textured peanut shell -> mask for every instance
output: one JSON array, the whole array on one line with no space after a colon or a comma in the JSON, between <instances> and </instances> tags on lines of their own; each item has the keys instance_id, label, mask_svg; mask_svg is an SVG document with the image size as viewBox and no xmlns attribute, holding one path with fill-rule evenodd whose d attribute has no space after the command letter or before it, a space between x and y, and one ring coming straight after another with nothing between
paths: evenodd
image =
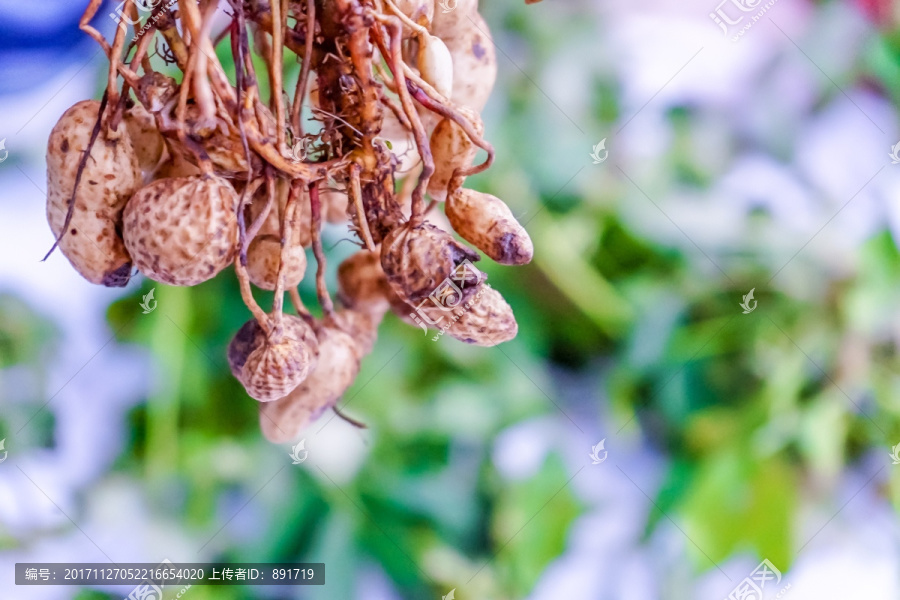
<instances>
[{"instance_id":1,"label":"textured peanut shell","mask_svg":"<svg viewBox=\"0 0 900 600\"><path fill-rule=\"evenodd\" d=\"M354 381L359 371L360 363L354 339L343 331L332 328L322 328L319 335L319 358L316 367L310 372L309 377L291 392L277 401L260 405L260 426L265 437L273 443L282 443L290 441L299 436L303 429L320 416L324 411L333 406Z\"/></svg>"},{"instance_id":2,"label":"textured peanut shell","mask_svg":"<svg viewBox=\"0 0 900 600\"><path fill-rule=\"evenodd\" d=\"M379 253L362 250L345 259L338 268L338 296L342 304L351 309L373 313L384 313L389 307L388 296L391 292L387 279L382 269Z\"/></svg>"},{"instance_id":3,"label":"textured peanut shell","mask_svg":"<svg viewBox=\"0 0 900 600\"><path fill-rule=\"evenodd\" d=\"M271 291L275 289L278 278L278 273L281 262L281 249L280 238L269 235L265 235L256 237L249 247L247 253L247 272L251 282L262 289ZM296 287L303 279L307 266L307 257L303 246L296 245L289 248L287 264L285 271L285 287Z\"/></svg>"},{"instance_id":4,"label":"textured peanut shell","mask_svg":"<svg viewBox=\"0 0 900 600\"><path fill-rule=\"evenodd\" d=\"M439 122L431 136L430 143L435 165L435 169L426 189L433 200L445 201L448 193L448 186L456 170L462 168L468 168L472 165L478 150L476 145L456 122L445 118ZM461 112L475 124L474 128L479 135L483 135L483 125L479 116L470 109L462 107ZM461 186L464 178L460 177L454 182L454 186Z\"/></svg>"},{"instance_id":5,"label":"textured peanut shell","mask_svg":"<svg viewBox=\"0 0 900 600\"><path fill-rule=\"evenodd\" d=\"M414 227L409 223L400 226L391 231L382 243L381 260L383 270L393 290L406 302L416 304L426 298L467 260L474 262L479 259L478 254L456 241L451 235L426 222Z\"/></svg>"},{"instance_id":6,"label":"textured peanut shell","mask_svg":"<svg viewBox=\"0 0 900 600\"><path fill-rule=\"evenodd\" d=\"M496 50L490 36L490 31L485 21L477 12L473 12L471 22L468 18L461 26L456 35L447 37L441 36L450 52L454 68L452 99L456 104L467 106L478 112L482 111L488 100L496 80L497 70Z\"/></svg>"},{"instance_id":7,"label":"textured peanut shell","mask_svg":"<svg viewBox=\"0 0 900 600\"><path fill-rule=\"evenodd\" d=\"M455 231L464 239L472 244L496 262L507 265L521 265L529 263L533 256L533 244L528 234L518 222L507 205L495 196L473 190L461 188L450 195L445 205L445 212Z\"/></svg>"},{"instance_id":8,"label":"textured peanut shell","mask_svg":"<svg viewBox=\"0 0 900 600\"><path fill-rule=\"evenodd\" d=\"M120 234L122 213L127 201L142 183L136 155L126 128L120 125L116 139L112 141L102 129L92 149L81 178L69 227L58 247L77 271L90 282L111 287L124 287L130 279L132 263ZM96 101L81 101L65 112L50 134L47 152L47 218L54 236L58 237L64 226L81 158L88 145L99 111L100 103Z\"/></svg>"},{"instance_id":9,"label":"textured peanut shell","mask_svg":"<svg viewBox=\"0 0 900 600\"><path fill-rule=\"evenodd\" d=\"M512 310L499 292L484 283L472 298L464 305L447 313L438 313L436 309L430 309L429 314L434 316L436 321L439 314L444 314L444 320L438 323L437 327L450 326L445 332L459 341L480 346L489 347L511 340L517 335L518 326Z\"/></svg>"},{"instance_id":10,"label":"textured peanut shell","mask_svg":"<svg viewBox=\"0 0 900 600\"><path fill-rule=\"evenodd\" d=\"M124 120L134 147L140 168L146 172L153 171L157 166L162 158L165 147L164 139L157 127L154 117L142 105L138 104L125 112Z\"/></svg>"},{"instance_id":11,"label":"textured peanut shell","mask_svg":"<svg viewBox=\"0 0 900 600\"><path fill-rule=\"evenodd\" d=\"M249 396L261 402L271 402L283 397L293 390L304 381L315 366L319 349L315 335L310 326L299 317L285 314L283 334L280 340L270 339L255 320L251 319L236 334L228 348L228 359L232 374L242 383Z\"/></svg>"},{"instance_id":12,"label":"textured peanut shell","mask_svg":"<svg viewBox=\"0 0 900 600\"><path fill-rule=\"evenodd\" d=\"M238 234L236 211L238 200L237 194L227 180L215 175L162 179L155 181L138 191L128 203L124 212L123 232L126 246L139 270L153 280L171 285L192 286L211 279L232 262L236 250Z\"/></svg>"},{"instance_id":13,"label":"textured peanut shell","mask_svg":"<svg viewBox=\"0 0 900 600\"><path fill-rule=\"evenodd\" d=\"M371 353L377 340L378 328L386 311L371 312L344 308L334 313L335 325L353 338L357 345L357 353L361 359Z\"/></svg>"}]
</instances>

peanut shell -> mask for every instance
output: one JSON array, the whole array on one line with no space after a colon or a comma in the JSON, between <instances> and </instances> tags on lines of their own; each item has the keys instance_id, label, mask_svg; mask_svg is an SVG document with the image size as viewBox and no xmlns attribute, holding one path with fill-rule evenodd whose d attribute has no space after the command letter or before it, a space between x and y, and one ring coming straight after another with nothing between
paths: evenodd
<instances>
[{"instance_id":1,"label":"peanut shell","mask_svg":"<svg viewBox=\"0 0 900 600\"><path fill-rule=\"evenodd\" d=\"M126 205L123 232L126 246L139 270L153 280L171 285L186 286L196 285L212 278L231 263L236 252L238 233L236 214L238 196L227 180L216 175L161 179L153 182L138 191Z\"/></svg>"},{"instance_id":2,"label":"peanut shell","mask_svg":"<svg viewBox=\"0 0 900 600\"><path fill-rule=\"evenodd\" d=\"M250 281L259 288L271 291L275 289L278 278L278 273L281 262L281 239L270 235L256 236L247 251L247 271ZM307 268L307 258L305 250L302 246L296 245L289 248L287 266L285 270L285 287L297 287L303 279Z\"/></svg>"},{"instance_id":3,"label":"peanut shell","mask_svg":"<svg viewBox=\"0 0 900 600\"><path fill-rule=\"evenodd\" d=\"M500 264L511 265L522 265L532 261L534 247L529 235L518 222L507 205L495 196L473 190L461 188L451 194L445 205L445 212L454 229L460 236Z\"/></svg>"},{"instance_id":4,"label":"peanut shell","mask_svg":"<svg viewBox=\"0 0 900 600\"><path fill-rule=\"evenodd\" d=\"M266 438L275 443L282 443L293 440L301 434L302 430L329 408L333 406L354 381L359 371L360 364L354 339L346 333L338 329L326 327L319 330L319 358L317 364L306 380L284 397L274 402L263 404L260 408L260 421L261 429Z\"/></svg>"},{"instance_id":5,"label":"peanut shell","mask_svg":"<svg viewBox=\"0 0 900 600\"><path fill-rule=\"evenodd\" d=\"M453 236L426 222L414 227L409 223L399 226L389 233L382 243L381 260L383 270L393 290L406 302L415 304L425 299L448 281L466 261L474 262L480 259L477 253L456 241ZM465 295L469 295L475 287L473 283L466 288Z\"/></svg>"},{"instance_id":6,"label":"peanut shell","mask_svg":"<svg viewBox=\"0 0 900 600\"><path fill-rule=\"evenodd\" d=\"M347 258L338 268L338 297L343 305L352 309L373 313L384 313L389 307L388 296L391 292L387 279L382 269L379 253L363 250Z\"/></svg>"},{"instance_id":7,"label":"peanut shell","mask_svg":"<svg viewBox=\"0 0 900 600\"><path fill-rule=\"evenodd\" d=\"M478 148L461 127L453 120L444 118L439 122L430 138L430 145L434 159L435 169L426 189L433 200L443 201L447 198L448 186L457 169L471 167L476 156ZM463 107L460 112L475 124L476 133L483 134L483 125L479 116L471 109ZM460 177L454 182L454 186L461 186L464 178Z\"/></svg>"},{"instance_id":8,"label":"peanut shell","mask_svg":"<svg viewBox=\"0 0 900 600\"><path fill-rule=\"evenodd\" d=\"M124 122L127 128L135 150L140 168L146 172L154 171L162 158L165 147L164 138L158 129L154 116L139 103L124 113Z\"/></svg>"},{"instance_id":9,"label":"peanut shell","mask_svg":"<svg viewBox=\"0 0 900 600\"><path fill-rule=\"evenodd\" d=\"M496 49L491 38L490 31L485 21L477 12L473 12L471 20L467 19L454 36L442 37L450 53L454 67L453 91L451 97L455 104L467 106L480 113L486 104L496 81L497 71Z\"/></svg>"},{"instance_id":10,"label":"peanut shell","mask_svg":"<svg viewBox=\"0 0 900 600\"><path fill-rule=\"evenodd\" d=\"M75 198L75 206L66 232L59 243L59 248L77 271L90 282L111 287L124 287L130 279L132 267L131 260L120 234L122 212L128 200L141 184L142 180L136 154L125 126L121 124L114 140L102 128L85 165ZM75 186L79 165L90 140L99 112L100 102L90 100L77 103L64 113L50 134L47 152L47 218L54 236L58 237L63 229Z\"/></svg>"},{"instance_id":11,"label":"peanut shell","mask_svg":"<svg viewBox=\"0 0 900 600\"><path fill-rule=\"evenodd\" d=\"M512 310L500 293L484 283L475 295L464 304L448 313L440 313L434 308L425 310L435 320L442 317L436 326L458 340L467 343L485 347L490 347L516 338L518 326Z\"/></svg>"},{"instance_id":12,"label":"peanut shell","mask_svg":"<svg viewBox=\"0 0 900 600\"><path fill-rule=\"evenodd\" d=\"M228 347L228 359L232 374L243 384L249 396L261 402L271 402L283 397L303 382L315 366L319 349L317 340L311 327L302 319L293 315L285 314L283 332L280 340L275 339L275 331L268 338L255 319L248 321L236 334Z\"/></svg>"}]
</instances>

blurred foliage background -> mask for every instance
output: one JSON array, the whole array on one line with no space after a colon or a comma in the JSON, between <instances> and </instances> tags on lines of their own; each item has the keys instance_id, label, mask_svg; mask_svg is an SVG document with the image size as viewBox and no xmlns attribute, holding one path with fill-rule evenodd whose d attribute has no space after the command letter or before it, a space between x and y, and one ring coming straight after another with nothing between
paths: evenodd
<instances>
[{"instance_id":1,"label":"blurred foliage background","mask_svg":"<svg viewBox=\"0 0 900 600\"><path fill-rule=\"evenodd\" d=\"M150 371L142 392L123 413L116 458L78 492L84 500L111 481L139 490L147 517L180 540L172 560L326 562L326 589L191 588L191 599L298 598L436 598L456 587L456 598L502 599L542 597L539 584L583 529L598 536L617 519L634 521L639 531L630 544L661 554L648 595L615 595L609 585L577 597L705 598L691 582L714 574L735 557L767 558L787 574L818 529L860 488L853 476L881 502L896 506L900 485L890 466L890 447L900 440L898 358L898 177L889 171L900 89L900 41L892 3L781 2L735 46L721 38L705 3L639 2L632 6L550 1L533 6L484 0L481 5L499 48L500 77L484 119L499 160L471 185L506 199L534 238L537 259L524 269L484 267L516 312L521 331L515 341L494 349L471 348L446 338L437 343L388 315L375 350L344 400L344 411L369 425L361 432L328 414L307 432L310 461L299 468L259 435L257 407L228 372L224 347L248 316L231 273L189 290L140 281L111 301L105 312L114 347L141 350L132 359ZM7 288L0 298L0 366L3 433L28 425L21 439L34 448L54 448L57 422L51 410L27 421L51 396L41 375L64 340L54 323ZM592 478L597 486L623 485L637 511L617 515L581 483ZM331 289L337 264L354 250L344 229L327 231ZM0 530L0 549L12 552L53 530L22 531L6 522ZM730 570L708 597L723 597L749 570ZM591 465L588 452L602 437L610 454L605 465ZM600 139L608 139L609 161L595 166L588 153ZM159 310L143 316L138 303L154 287ZM743 315L739 302L753 288L759 309ZM152 563L164 558L146 548L133 559ZM122 596L85 589L78 600ZM506 469L505 451L531 468ZM310 306L316 305L309 280L301 291ZM609 520L593 524L584 516L605 511ZM99 89L103 76L98 62L90 69ZM26 382L26 393L13 392L13 382Z\"/></svg>"}]
</instances>

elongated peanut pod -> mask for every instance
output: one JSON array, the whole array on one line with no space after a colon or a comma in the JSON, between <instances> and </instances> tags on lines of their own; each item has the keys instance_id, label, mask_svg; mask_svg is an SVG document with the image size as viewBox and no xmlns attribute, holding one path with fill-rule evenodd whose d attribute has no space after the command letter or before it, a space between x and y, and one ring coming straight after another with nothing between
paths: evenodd
<instances>
[{"instance_id":1,"label":"elongated peanut pod","mask_svg":"<svg viewBox=\"0 0 900 600\"><path fill-rule=\"evenodd\" d=\"M499 292L486 284L482 284L474 295L465 303L449 312L441 312L435 308L428 309L433 320L437 322L434 327L460 341L480 346L489 347L511 340L517 335L518 326L511 308Z\"/></svg>"},{"instance_id":2,"label":"elongated peanut pod","mask_svg":"<svg viewBox=\"0 0 900 600\"><path fill-rule=\"evenodd\" d=\"M462 188L451 194L445 205L446 214L455 231L464 239L472 244L496 262L507 265L521 265L529 263L533 257L533 243L528 234L515 218L507 205L494 195Z\"/></svg>"},{"instance_id":3,"label":"elongated peanut pod","mask_svg":"<svg viewBox=\"0 0 900 600\"><path fill-rule=\"evenodd\" d=\"M456 170L471 167L479 149L470 139L459 125L453 121L445 118L440 121L432 134L430 142L435 164L435 171L429 182L427 190L432 199L442 201L446 199L448 192L448 186ZM475 124L475 129L479 135L483 135L483 125L479 116L470 109L461 107L460 112ZM454 182L454 187L461 186L465 178L461 178Z\"/></svg>"},{"instance_id":4,"label":"elongated peanut pod","mask_svg":"<svg viewBox=\"0 0 900 600\"><path fill-rule=\"evenodd\" d=\"M333 406L354 381L359 371L360 359L355 339L340 329L325 327L320 330L318 341L319 355L317 365L310 373L307 379L291 392L277 401L260 405L260 423L261 429L266 438L275 443L283 443L292 440L300 435L303 429L320 416L324 411Z\"/></svg>"},{"instance_id":5,"label":"elongated peanut pod","mask_svg":"<svg viewBox=\"0 0 900 600\"><path fill-rule=\"evenodd\" d=\"M434 87L439 93L448 98L452 95L454 83L454 64L450 51L441 39L423 32L419 37L418 68L423 79Z\"/></svg>"},{"instance_id":6,"label":"elongated peanut pod","mask_svg":"<svg viewBox=\"0 0 900 600\"><path fill-rule=\"evenodd\" d=\"M484 108L493 89L497 74L497 65L496 52L487 22L475 11L454 36L442 37L450 53L454 67L453 88L451 98L457 105L467 106L479 112Z\"/></svg>"},{"instance_id":7,"label":"elongated peanut pod","mask_svg":"<svg viewBox=\"0 0 900 600\"><path fill-rule=\"evenodd\" d=\"M77 271L90 282L111 287L123 287L129 282L132 267L131 259L118 232L126 203L141 184L142 179L136 154L126 128L121 125L115 140L109 138L102 130L94 144L85 165L74 201L75 205L66 233L59 242L59 248ZM65 112L51 132L47 152L47 217L52 231L57 238L62 233L75 187L79 164L88 145L99 113L100 103L96 101L81 101Z\"/></svg>"}]
</instances>

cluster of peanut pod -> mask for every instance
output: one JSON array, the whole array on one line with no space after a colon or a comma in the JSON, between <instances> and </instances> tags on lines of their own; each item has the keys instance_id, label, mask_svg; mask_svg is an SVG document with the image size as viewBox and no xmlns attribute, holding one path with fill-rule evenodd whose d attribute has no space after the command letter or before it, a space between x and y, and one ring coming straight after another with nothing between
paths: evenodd
<instances>
[{"instance_id":1,"label":"cluster of peanut pod","mask_svg":"<svg viewBox=\"0 0 900 600\"><path fill-rule=\"evenodd\" d=\"M90 24L103 0L91 0L80 26L102 46L110 62L107 88L101 101L81 101L63 114L49 138L47 214L58 247L78 272L94 284L126 286L135 269L157 282L177 286L197 286L233 265L251 319L237 332L227 351L232 373L260 404L262 432L274 443L296 439L305 426L335 404L357 376L362 358L372 351L380 322L389 309L414 326L431 327L467 343L489 346L513 339L518 328L510 307L473 264L480 257L451 231L500 264L528 264L534 252L530 238L500 198L463 187L467 177L487 169L495 157L479 118L496 78L495 50L476 1L392 0L127 0L112 43ZM338 267L337 307L326 285L321 232L324 222L347 222L362 248ZM307 271L307 247L316 259L315 282L322 317L316 318L304 306L297 289ZM253 286L274 292L273 308L266 312L254 298ZM294 85L286 92L286 61L301 65ZM228 44L236 70L230 74L217 57ZM297 314L284 313L284 295L289 297ZM273 92L263 101L260 77ZM480 148L486 159L474 165Z\"/></svg>"}]
</instances>

